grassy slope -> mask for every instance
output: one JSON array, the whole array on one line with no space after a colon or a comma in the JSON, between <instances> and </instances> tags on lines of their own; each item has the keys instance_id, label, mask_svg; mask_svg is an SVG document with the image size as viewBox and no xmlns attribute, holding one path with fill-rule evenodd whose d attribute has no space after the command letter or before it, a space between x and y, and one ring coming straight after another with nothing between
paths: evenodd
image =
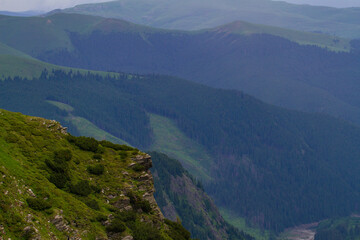
<instances>
[{"instance_id":1,"label":"grassy slope","mask_svg":"<svg viewBox=\"0 0 360 240\"><path fill-rule=\"evenodd\" d=\"M87 119L80 117L72 115L72 111L75 109L69 105L60 102L52 101L46 101L49 103L57 107L62 110L64 110L68 112L68 116L64 119L71 123L75 126L80 135L91 137L93 137L98 140L107 140L113 142L113 143L129 145L127 142L114 136L111 134L99 128L89 121Z\"/></svg>"},{"instance_id":2,"label":"grassy slope","mask_svg":"<svg viewBox=\"0 0 360 240\"><path fill-rule=\"evenodd\" d=\"M269 231L261 230L259 228L255 228L248 226L245 219L239 216L237 216L228 209L222 208L219 209L219 210L221 214L227 222L228 222L234 226L238 229L252 236L257 240L268 240L270 235Z\"/></svg>"},{"instance_id":3,"label":"grassy slope","mask_svg":"<svg viewBox=\"0 0 360 240\"><path fill-rule=\"evenodd\" d=\"M143 156L144 154L135 149L119 150L104 147L101 162L105 168L105 172L101 175L92 175L86 171L87 166L93 166L100 161L93 158L94 152L82 150L78 147L68 142L58 123L40 118L26 116L16 113L0 110L0 174L2 178L0 186L0 190L3 195L0 201L0 235L5 238L24 239L28 237L26 227L32 230L31 235L43 239L52 238L65 239L69 236L87 239L106 238L107 234L103 225L97 217L101 215L107 219L109 214L115 214L120 208L115 203L124 197L127 191L131 191L137 195L153 191L152 181L144 183L137 178L145 172L133 170L127 166L133 162L132 157L136 155ZM101 192L94 191L88 196L81 196L70 193L67 186L62 190L56 187L48 179L53 173L44 161L54 159L54 152L65 148L72 152L72 159L67 162L68 166L69 181L73 184L81 180L88 180L90 184L103 191ZM160 220L160 216L154 201L151 205L152 211L147 214L138 212L137 216L159 225L161 233L165 239L171 239ZM43 199L51 208L45 211L34 210L27 205L27 198ZM120 236L131 235L135 234L134 226L129 225ZM99 209L94 209L84 204L91 200L96 201L99 205ZM145 226L137 220L133 224ZM56 227L59 222L66 228ZM56 223L52 220L62 219Z\"/></svg>"},{"instance_id":4,"label":"grassy slope","mask_svg":"<svg viewBox=\"0 0 360 240\"><path fill-rule=\"evenodd\" d=\"M355 38L360 37L359 14L360 8L344 9L339 9L324 7L304 6L267 0L228 0L222 1L218 0L206 1L202 0L192 1L188 0L179 2L175 1L154 0L150 1L142 1L121 0L105 3L81 5L70 9L65 10L66 12L81 13L124 19L141 24L164 28L175 29L186 29L190 30L214 27L220 25L239 20L242 20L259 24L264 24L294 29L304 31L321 31L332 35L334 34L348 38Z\"/></svg>"},{"instance_id":5,"label":"grassy slope","mask_svg":"<svg viewBox=\"0 0 360 240\"><path fill-rule=\"evenodd\" d=\"M254 34L269 34L285 38L303 45L314 45L322 47L328 48L335 51L350 51L351 48L349 40L342 38L337 37L323 34L297 31L283 28L276 27L249 23L247 22L238 21L232 23L215 28L213 31L224 32L249 35Z\"/></svg>"},{"instance_id":6,"label":"grassy slope","mask_svg":"<svg viewBox=\"0 0 360 240\"><path fill-rule=\"evenodd\" d=\"M73 32L85 32L90 28L101 20L102 18L86 16L79 17L78 15L65 16L61 15L56 15L51 17L20 17L0 16L0 32L6 32L6 34L0 34L0 41L8 45L9 46L33 56L42 51L47 51L57 49L64 49L73 50L71 42L66 31Z\"/></svg>"},{"instance_id":7,"label":"grassy slope","mask_svg":"<svg viewBox=\"0 0 360 240\"><path fill-rule=\"evenodd\" d=\"M171 120L161 116L153 114L150 114L150 118L151 126L153 130L154 138L154 142L150 148L151 150L156 151L162 152L176 159L179 159L184 165L192 174L198 178L205 180L211 180L208 171L205 166L211 165L212 160L210 155L206 152L205 148L193 140L187 137Z\"/></svg>"},{"instance_id":8,"label":"grassy slope","mask_svg":"<svg viewBox=\"0 0 360 240\"><path fill-rule=\"evenodd\" d=\"M154 32L164 32L167 30L156 29L134 24L120 20L106 19L98 17L74 14L56 14L45 17L34 17L26 18L18 17L0 16L0 32L6 32L7 34L0 35L0 41L14 48L33 56L38 56L41 52L50 51L57 51L62 49L66 49L70 51L74 50L73 46L67 32L88 33L95 30L100 30L106 32L136 32L142 34ZM331 36L320 34L301 32L268 26L251 24L244 22L239 22L220 27L223 31L227 31L244 34L265 33L283 37L296 42L303 44L317 45L338 51L348 51L350 47L349 41ZM176 33L172 31L168 33Z\"/></svg>"}]
</instances>

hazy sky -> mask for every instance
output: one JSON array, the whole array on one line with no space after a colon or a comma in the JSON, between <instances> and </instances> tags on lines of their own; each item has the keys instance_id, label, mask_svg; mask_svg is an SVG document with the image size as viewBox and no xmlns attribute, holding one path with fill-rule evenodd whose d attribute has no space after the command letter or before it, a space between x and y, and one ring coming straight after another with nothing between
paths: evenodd
<instances>
[{"instance_id":1,"label":"hazy sky","mask_svg":"<svg viewBox=\"0 0 360 240\"><path fill-rule=\"evenodd\" d=\"M0 11L22 11L35 10L48 11L59 8L64 8L71 7L76 5L86 3L103 2L107 2L110 0L0 0Z\"/></svg>"},{"instance_id":2,"label":"hazy sky","mask_svg":"<svg viewBox=\"0 0 360 240\"><path fill-rule=\"evenodd\" d=\"M65 8L74 6L80 4L84 3L105 2L110 0L0 0L0 11L21 11L34 10L49 11L58 8ZM337 7L350 7L355 6L360 7L360 0L284 0L292 3L300 3L316 5L323 5Z\"/></svg>"},{"instance_id":3,"label":"hazy sky","mask_svg":"<svg viewBox=\"0 0 360 240\"><path fill-rule=\"evenodd\" d=\"M360 0L284 0L287 2L299 4L321 5L325 6L340 7L360 7Z\"/></svg>"}]
</instances>

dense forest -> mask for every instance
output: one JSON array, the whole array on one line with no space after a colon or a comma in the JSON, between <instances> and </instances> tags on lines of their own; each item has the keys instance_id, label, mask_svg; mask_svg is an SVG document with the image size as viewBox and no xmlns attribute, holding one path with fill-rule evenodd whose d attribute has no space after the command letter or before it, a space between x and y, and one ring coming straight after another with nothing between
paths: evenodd
<instances>
[{"instance_id":1,"label":"dense forest","mask_svg":"<svg viewBox=\"0 0 360 240\"><path fill-rule=\"evenodd\" d=\"M308 114L286 110L268 105L238 91L219 90L171 77L155 75L136 75L120 74L116 77L72 72L55 71L43 73L39 79L30 80L18 78L6 79L0 83L0 107L14 111L57 119L66 124L67 112L60 110L46 101L50 100L65 103L75 108L71 114L86 118L102 129L142 149L146 149L154 139L149 121L148 113L153 113L169 118L189 137L205 147L215 160L212 166L203 162L203 167L208 169L211 174L211 180L204 182L204 188L213 198L218 206L227 208L247 218L249 222L277 231L297 224L315 221L334 216L346 215L358 209L360 182L360 165L358 160L360 156L360 129L343 121L319 114Z\"/></svg>"},{"instance_id":2,"label":"dense forest","mask_svg":"<svg viewBox=\"0 0 360 240\"><path fill-rule=\"evenodd\" d=\"M205 195L202 184L187 172L182 166L180 162L174 159L170 158L164 154L156 152L148 152L152 157L154 165L151 171L153 172L155 183L155 197L158 204L165 216L170 215L169 205L173 205L185 228L191 232L193 237L203 240L210 239L224 239L237 240L235 239L253 240L254 238L238 230L224 221L210 198ZM176 186L181 180L183 185L180 190ZM183 192L191 191L191 197L187 194L183 194ZM206 218L211 218L211 222ZM199 196L194 192L197 191ZM190 179L190 183L186 182ZM175 185L174 181L178 182Z\"/></svg>"},{"instance_id":3,"label":"dense forest","mask_svg":"<svg viewBox=\"0 0 360 240\"><path fill-rule=\"evenodd\" d=\"M356 240L360 239L360 219L356 217L348 217L350 218L337 219L333 219L327 220L321 223L317 230L317 232L315 236L315 240Z\"/></svg>"},{"instance_id":4,"label":"dense forest","mask_svg":"<svg viewBox=\"0 0 360 240\"><path fill-rule=\"evenodd\" d=\"M355 50L351 53L347 52L336 52L316 46L306 45L301 45L283 38L267 34L239 35L227 30L218 29L194 33L157 31L131 32L123 30L115 24L110 23L104 27L114 30L95 30L89 34L69 33L69 37L76 50L72 51L58 49L39 53L33 56L55 64L96 70L167 74L180 77L214 87L241 90L269 103L289 108L310 112L323 112L355 122L360 124L360 99L357 93L360 89L358 81L360 74L359 54Z\"/></svg>"}]
</instances>

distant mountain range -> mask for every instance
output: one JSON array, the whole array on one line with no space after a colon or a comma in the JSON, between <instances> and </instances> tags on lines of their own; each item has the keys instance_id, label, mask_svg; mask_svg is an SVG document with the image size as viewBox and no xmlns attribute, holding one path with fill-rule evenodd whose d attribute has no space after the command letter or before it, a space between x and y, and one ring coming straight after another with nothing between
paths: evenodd
<instances>
[{"instance_id":1,"label":"distant mountain range","mask_svg":"<svg viewBox=\"0 0 360 240\"><path fill-rule=\"evenodd\" d=\"M360 118L358 89L359 61L357 42L320 34L306 33L239 22L201 31L176 31L151 28L115 19L64 13L47 16L27 18L0 16L0 76L5 80L0 82L0 108L58 120L67 125L72 133L92 136L149 150L161 151L180 160L186 169L203 181L205 189L220 207L246 219L250 223L278 232L287 227L335 216L345 216L357 211L360 197L359 161L360 129L355 125L321 113L329 113L359 124ZM272 103L314 113L304 113L272 106L246 94L252 94ZM174 200L173 206L189 206L164 192L165 196ZM198 83L227 89L215 89ZM186 78L197 83L178 78Z\"/></svg>"},{"instance_id":2,"label":"distant mountain range","mask_svg":"<svg viewBox=\"0 0 360 240\"><path fill-rule=\"evenodd\" d=\"M73 14L56 14L48 17L19 18L0 16L0 31L7 34L0 34L0 41L12 48L37 58L57 65L103 71L113 71L169 74L211 86L216 87L241 90L272 104L302 111L326 113L360 124L360 100L357 93L360 87L357 80L360 73L358 47L355 40L351 42L321 34L312 34L237 22L211 29L193 32L164 30L146 27L119 20ZM330 48L338 51L330 51L319 46Z\"/></svg>"},{"instance_id":3,"label":"distant mountain range","mask_svg":"<svg viewBox=\"0 0 360 240\"><path fill-rule=\"evenodd\" d=\"M32 11L16 12L4 11L0 11L0 15L15 16L25 17L34 16L40 15L45 13L46 12L40 11Z\"/></svg>"},{"instance_id":4,"label":"distant mountain range","mask_svg":"<svg viewBox=\"0 0 360 240\"><path fill-rule=\"evenodd\" d=\"M186 0L182 1L168 0L139 0L135 1L131 0L119 0L111 2L81 5L68 9L63 12L88 14L106 17L123 19L136 23L150 26L170 29L195 30L214 27L238 20L246 21L259 24L263 24L304 31L315 32L320 32L352 39L360 37L360 8L353 8L343 9L305 5L296 5L280 1L262 0Z\"/></svg>"}]
</instances>

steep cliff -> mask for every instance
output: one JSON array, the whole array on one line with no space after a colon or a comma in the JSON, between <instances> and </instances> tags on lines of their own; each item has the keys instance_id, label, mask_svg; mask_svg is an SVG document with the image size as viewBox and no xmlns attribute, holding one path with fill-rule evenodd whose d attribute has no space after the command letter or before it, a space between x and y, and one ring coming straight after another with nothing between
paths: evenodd
<instances>
[{"instance_id":1,"label":"steep cliff","mask_svg":"<svg viewBox=\"0 0 360 240\"><path fill-rule=\"evenodd\" d=\"M124 239L128 240L167 239L190 239L190 234L179 223L165 220L153 196L154 192L153 179L149 170L152 165L150 156L130 147L84 137L74 137L66 133L66 129L57 122L0 110L0 239Z\"/></svg>"},{"instance_id":2,"label":"steep cliff","mask_svg":"<svg viewBox=\"0 0 360 240\"><path fill-rule=\"evenodd\" d=\"M180 218L187 229L191 232L193 236L202 240L223 240L227 239L236 240L250 240L254 238L236 229L225 221L219 212L217 208L209 196L205 193L201 183L197 180L184 169L179 161L171 158L164 154L156 152L149 152L154 161L154 167L152 170L154 176L156 192L155 195L157 201L166 218L173 220Z\"/></svg>"}]
</instances>

